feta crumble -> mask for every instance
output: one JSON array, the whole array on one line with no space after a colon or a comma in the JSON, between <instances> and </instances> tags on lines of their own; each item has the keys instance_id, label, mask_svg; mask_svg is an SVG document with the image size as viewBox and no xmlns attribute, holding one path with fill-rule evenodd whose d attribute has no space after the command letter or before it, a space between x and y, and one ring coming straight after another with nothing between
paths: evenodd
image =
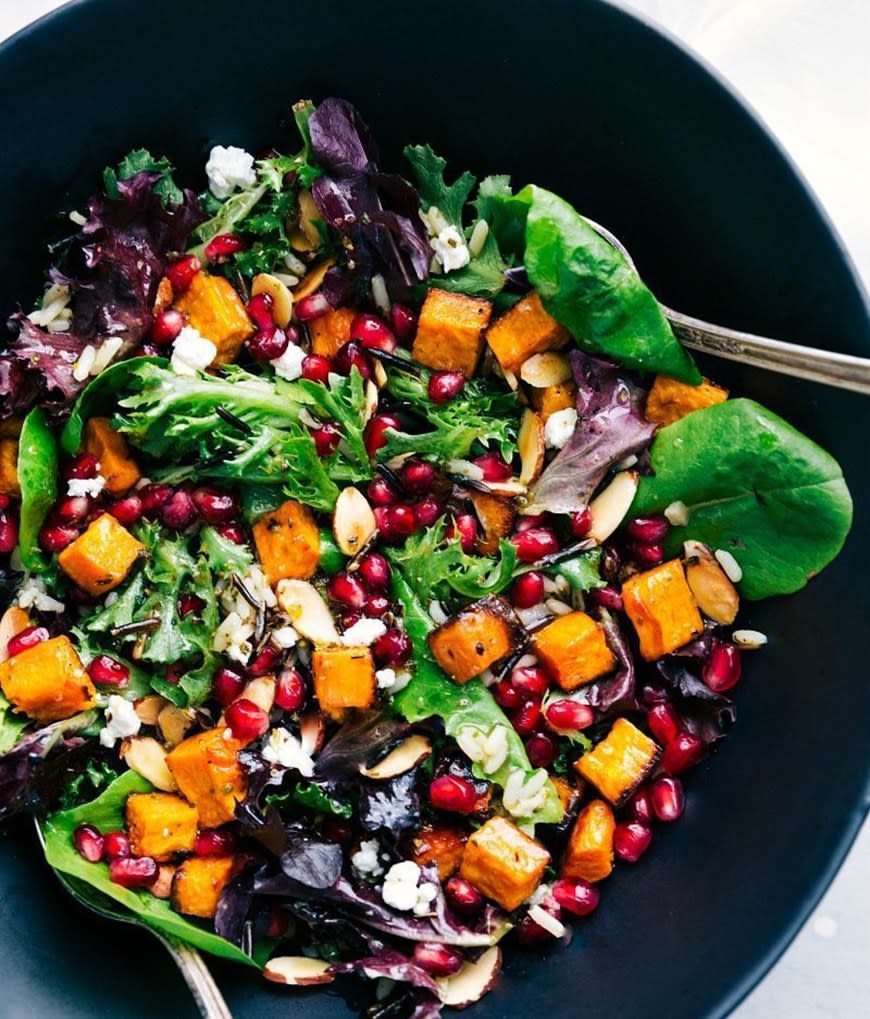
<instances>
[{"instance_id":1,"label":"feta crumble","mask_svg":"<svg viewBox=\"0 0 870 1019\"><path fill-rule=\"evenodd\" d=\"M301 377L302 371L302 363L306 355L302 349L291 341L284 352L277 358L269 361L277 375L288 381L293 381Z\"/></svg>"},{"instance_id":2,"label":"feta crumble","mask_svg":"<svg viewBox=\"0 0 870 1019\"><path fill-rule=\"evenodd\" d=\"M379 619L363 618L356 622L341 635L341 642L346 646L351 647L370 646L387 631L387 626Z\"/></svg>"},{"instance_id":3,"label":"feta crumble","mask_svg":"<svg viewBox=\"0 0 870 1019\"><path fill-rule=\"evenodd\" d=\"M215 344L201 335L196 329L190 326L185 326L178 335L173 344L170 364L173 371L179 375L193 375L209 366L217 355L217 348Z\"/></svg>"},{"instance_id":4,"label":"feta crumble","mask_svg":"<svg viewBox=\"0 0 870 1019\"><path fill-rule=\"evenodd\" d=\"M544 436L546 447L554 449L562 449L572 437L578 417L576 409L572 408L566 408L550 415L544 427Z\"/></svg>"},{"instance_id":5,"label":"feta crumble","mask_svg":"<svg viewBox=\"0 0 870 1019\"><path fill-rule=\"evenodd\" d=\"M286 768L294 769L308 779L313 775L314 767L314 762L310 754L306 751L301 742L285 728L281 727L272 730L262 750L262 756L268 761Z\"/></svg>"},{"instance_id":6,"label":"feta crumble","mask_svg":"<svg viewBox=\"0 0 870 1019\"><path fill-rule=\"evenodd\" d=\"M380 858L379 845L376 839L362 840L358 851L352 854L351 859L352 866L359 876L365 878L375 878L381 876L384 872L384 868Z\"/></svg>"},{"instance_id":7,"label":"feta crumble","mask_svg":"<svg viewBox=\"0 0 870 1019\"><path fill-rule=\"evenodd\" d=\"M251 642L255 629L253 622L244 622L236 612L230 612L218 627L214 634L212 645L213 650L224 654L242 664L246 664L253 650Z\"/></svg>"},{"instance_id":8,"label":"feta crumble","mask_svg":"<svg viewBox=\"0 0 870 1019\"><path fill-rule=\"evenodd\" d=\"M34 608L38 611L60 613L65 611L65 605L48 594L45 584L41 577L33 576L27 573L17 593L16 602L20 608L25 609Z\"/></svg>"},{"instance_id":9,"label":"feta crumble","mask_svg":"<svg viewBox=\"0 0 870 1019\"><path fill-rule=\"evenodd\" d=\"M430 242L433 250L444 272L448 273L466 266L470 260L470 252L461 233L455 226L449 225L431 238Z\"/></svg>"},{"instance_id":10,"label":"feta crumble","mask_svg":"<svg viewBox=\"0 0 870 1019\"><path fill-rule=\"evenodd\" d=\"M205 168L211 193L217 198L223 200L229 197L236 190L253 185L256 181L255 161L252 155L240 147L216 145L212 148Z\"/></svg>"},{"instance_id":11,"label":"feta crumble","mask_svg":"<svg viewBox=\"0 0 870 1019\"><path fill-rule=\"evenodd\" d=\"M394 694L405 688L412 678L412 673L406 669L400 669L397 671L391 668L383 668L376 671L375 675L378 688Z\"/></svg>"},{"instance_id":12,"label":"feta crumble","mask_svg":"<svg viewBox=\"0 0 870 1019\"><path fill-rule=\"evenodd\" d=\"M98 474L92 478L73 478L69 479L67 487L67 495L70 497L86 497L95 498L100 495L104 488L106 483L106 478Z\"/></svg>"},{"instance_id":13,"label":"feta crumble","mask_svg":"<svg viewBox=\"0 0 870 1019\"><path fill-rule=\"evenodd\" d=\"M420 884L421 868L412 861L402 861L392 865L386 876L381 893L383 901L394 909L405 912L412 911L417 915L424 915L429 909L438 892L437 886L429 881Z\"/></svg>"},{"instance_id":14,"label":"feta crumble","mask_svg":"<svg viewBox=\"0 0 870 1019\"><path fill-rule=\"evenodd\" d=\"M133 704L120 696L113 694L108 697L108 703L104 713L107 724L100 733L100 743L107 748L113 747L118 739L123 739L138 734L142 722L136 712Z\"/></svg>"}]
</instances>

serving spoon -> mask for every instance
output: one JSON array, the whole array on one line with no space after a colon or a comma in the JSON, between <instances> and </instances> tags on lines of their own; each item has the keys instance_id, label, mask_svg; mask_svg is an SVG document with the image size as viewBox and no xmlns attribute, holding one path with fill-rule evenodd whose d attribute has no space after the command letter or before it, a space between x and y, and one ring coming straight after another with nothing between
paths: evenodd
<instances>
[{"instance_id":1,"label":"serving spoon","mask_svg":"<svg viewBox=\"0 0 870 1019\"><path fill-rule=\"evenodd\" d=\"M794 344L723 327L703 321L674 310L659 302L660 307L676 335L687 347L715 356L791 376L870 395L870 359ZM636 269L635 263L625 246L611 231L585 216L587 223L603 238L623 255L631 267Z\"/></svg>"},{"instance_id":2,"label":"serving spoon","mask_svg":"<svg viewBox=\"0 0 870 1019\"><path fill-rule=\"evenodd\" d=\"M78 879L54 870L60 883L72 897L87 909L105 918L130 924L146 929L162 943L171 956L188 986L203 1019L232 1019L232 1015L201 954L194 948L179 939L158 931L141 922L130 912L107 896ZM40 843L45 851L44 835L38 818L33 819Z\"/></svg>"}]
</instances>

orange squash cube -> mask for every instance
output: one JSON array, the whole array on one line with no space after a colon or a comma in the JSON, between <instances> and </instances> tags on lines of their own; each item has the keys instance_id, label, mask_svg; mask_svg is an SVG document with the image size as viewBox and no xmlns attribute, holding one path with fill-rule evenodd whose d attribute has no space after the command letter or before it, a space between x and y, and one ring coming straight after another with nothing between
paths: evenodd
<instances>
[{"instance_id":1,"label":"orange squash cube","mask_svg":"<svg viewBox=\"0 0 870 1019\"><path fill-rule=\"evenodd\" d=\"M294 579L307 580L314 574L319 564L320 552L320 533L312 512L307 507L295 500L288 500L275 510L265 514L253 527L253 536L259 559L270 585L275 586L281 579Z\"/></svg>"},{"instance_id":2,"label":"orange squash cube","mask_svg":"<svg viewBox=\"0 0 870 1019\"><path fill-rule=\"evenodd\" d=\"M5 696L15 709L41 722L52 722L67 718L95 705L95 688L69 638L60 636L30 647L0 664L0 685Z\"/></svg>"},{"instance_id":3,"label":"orange squash cube","mask_svg":"<svg viewBox=\"0 0 870 1019\"><path fill-rule=\"evenodd\" d=\"M457 371L468 377L473 375L483 348L483 335L493 308L489 301L432 288L428 292L419 316L418 327L411 354L416 361L433 369Z\"/></svg>"},{"instance_id":4,"label":"orange squash cube","mask_svg":"<svg viewBox=\"0 0 870 1019\"><path fill-rule=\"evenodd\" d=\"M537 888L550 861L550 854L543 846L506 818L494 816L468 838L460 869L460 875L472 883L486 896L508 911L518 908Z\"/></svg>"},{"instance_id":5,"label":"orange squash cube","mask_svg":"<svg viewBox=\"0 0 870 1019\"><path fill-rule=\"evenodd\" d=\"M163 792L131 794L127 799L125 809L126 824L130 840L131 852L136 856L150 856L158 862L166 862L177 853L192 852L197 833L198 816L196 808L179 796Z\"/></svg>"},{"instance_id":6,"label":"orange squash cube","mask_svg":"<svg viewBox=\"0 0 870 1019\"><path fill-rule=\"evenodd\" d=\"M574 382L563 382L542 388L530 387L530 400L533 408L537 410L545 423L551 415L565 409L576 407L577 390Z\"/></svg>"},{"instance_id":7,"label":"orange squash cube","mask_svg":"<svg viewBox=\"0 0 870 1019\"><path fill-rule=\"evenodd\" d=\"M683 566L679 559L673 559L647 571L633 575L623 584L622 593L625 610L638 635L641 654L646 661L653 661L682 647L703 632L703 621L694 597L687 583Z\"/></svg>"},{"instance_id":8,"label":"orange squash cube","mask_svg":"<svg viewBox=\"0 0 870 1019\"><path fill-rule=\"evenodd\" d=\"M187 316L188 324L217 346L217 353L211 366L215 366L234 361L244 343L256 330L248 315L241 298L230 282L223 277L210 275L203 271L195 275L189 287L176 301L174 306Z\"/></svg>"},{"instance_id":9,"label":"orange squash cube","mask_svg":"<svg viewBox=\"0 0 870 1019\"><path fill-rule=\"evenodd\" d=\"M516 373L527 359L540 352L562 348L570 342L568 330L546 312L537 293L533 292L513 305L511 309L497 319L487 330L486 340L504 371Z\"/></svg>"},{"instance_id":10,"label":"orange squash cube","mask_svg":"<svg viewBox=\"0 0 870 1019\"><path fill-rule=\"evenodd\" d=\"M207 919L214 917L223 891L235 872L237 859L233 856L214 856L210 857L194 857L187 860L176 870L172 881L171 900L173 907L180 913Z\"/></svg>"},{"instance_id":11,"label":"orange squash cube","mask_svg":"<svg viewBox=\"0 0 870 1019\"><path fill-rule=\"evenodd\" d=\"M315 694L322 711L330 717L340 721L346 709L363 709L371 707L375 703L377 684L372 654L367 647L337 647L316 649L312 655L312 670Z\"/></svg>"},{"instance_id":12,"label":"orange squash cube","mask_svg":"<svg viewBox=\"0 0 870 1019\"><path fill-rule=\"evenodd\" d=\"M437 864L440 881L445 881L457 871L461 863L467 839L467 835L459 829L449 826L428 824L412 837L410 845L412 859L420 866L433 862Z\"/></svg>"},{"instance_id":13,"label":"orange squash cube","mask_svg":"<svg viewBox=\"0 0 870 1019\"><path fill-rule=\"evenodd\" d=\"M105 512L93 522L82 535L58 554L58 562L63 571L80 587L92 596L100 596L115 588L124 580L145 547L111 515Z\"/></svg>"},{"instance_id":14,"label":"orange squash cube","mask_svg":"<svg viewBox=\"0 0 870 1019\"><path fill-rule=\"evenodd\" d=\"M231 737L229 728L217 727L199 733L184 740L167 755L166 763L180 791L197 808L200 825L205 828L217 827L234 819L236 805L246 795L247 781L238 757L243 744Z\"/></svg>"},{"instance_id":15,"label":"orange squash cube","mask_svg":"<svg viewBox=\"0 0 870 1019\"><path fill-rule=\"evenodd\" d=\"M347 308L339 308L328 312L324 315L309 322L308 327L311 340L311 352L326 357L333 358L341 347L350 340L350 326L357 314L354 310Z\"/></svg>"},{"instance_id":16,"label":"orange squash cube","mask_svg":"<svg viewBox=\"0 0 870 1019\"><path fill-rule=\"evenodd\" d=\"M613 868L613 841L615 826L614 814L609 805L601 800L594 800L583 809L575 822L562 863L561 875L566 878L581 879L594 883L608 877Z\"/></svg>"},{"instance_id":17,"label":"orange squash cube","mask_svg":"<svg viewBox=\"0 0 870 1019\"><path fill-rule=\"evenodd\" d=\"M112 495L119 496L125 493L141 479L141 473L131 455L126 441L123 436L112 428L107 418L90 418L85 426L84 437L84 450L94 455L100 463L100 472L106 480L105 488Z\"/></svg>"},{"instance_id":18,"label":"orange squash cube","mask_svg":"<svg viewBox=\"0 0 870 1019\"><path fill-rule=\"evenodd\" d=\"M701 384L694 386L665 375L657 375L647 398L645 416L647 420L665 426L683 418L693 411L724 402L728 397L728 391L704 379Z\"/></svg>"},{"instance_id":19,"label":"orange squash cube","mask_svg":"<svg viewBox=\"0 0 870 1019\"><path fill-rule=\"evenodd\" d=\"M18 476L17 466L19 447L19 442L17 438L0 438L0 493L15 499L20 498L21 492Z\"/></svg>"},{"instance_id":20,"label":"orange squash cube","mask_svg":"<svg viewBox=\"0 0 870 1019\"><path fill-rule=\"evenodd\" d=\"M513 499L469 489L462 492L463 496L467 496L472 502L481 527L481 533L476 542L476 551L482 555L494 555L499 552L500 541L508 536L511 532L516 514L516 506Z\"/></svg>"},{"instance_id":21,"label":"orange squash cube","mask_svg":"<svg viewBox=\"0 0 870 1019\"><path fill-rule=\"evenodd\" d=\"M583 611L575 611L559 617L536 632L532 638L535 653L563 690L570 691L593 681L611 671L616 664L614 656L607 643L603 628Z\"/></svg>"},{"instance_id":22,"label":"orange squash cube","mask_svg":"<svg viewBox=\"0 0 870 1019\"><path fill-rule=\"evenodd\" d=\"M429 647L440 667L456 682L462 684L477 676L495 662L507 655L518 646L520 637L520 624L509 603L499 596L489 596L469 605L431 632L428 637Z\"/></svg>"},{"instance_id":23,"label":"orange squash cube","mask_svg":"<svg viewBox=\"0 0 870 1019\"><path fill-rule=\"evenodd\" d=\"M620 717L614 723L607 737L580 758L575 766L578 773L594 785L605 798L618 807L626 801L651 772L661 753L657 744L627 719Z\"/></svg>"}]
</instances>

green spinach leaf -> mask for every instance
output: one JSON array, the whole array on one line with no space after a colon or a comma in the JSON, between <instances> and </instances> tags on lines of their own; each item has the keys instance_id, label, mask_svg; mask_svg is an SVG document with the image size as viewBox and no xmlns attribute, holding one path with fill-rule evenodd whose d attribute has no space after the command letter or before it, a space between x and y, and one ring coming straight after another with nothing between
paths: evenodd
<instances>
[{"instance_id":1,"label":"green spinach leaf","mask_svg":"<svg viewBox=\"0 0 870 1019\"><path fill-rule=\"evenodd\" d=\"M38 533L50 508L58 497L58 453L56 441L42 409L37 407L31 410L24 420L20 436L17 468L21 494L20 527L20 552L23 565L33 573L44 573L49 567L49 559L40 549L38 543Z\"/></svg>"}]
</instances>

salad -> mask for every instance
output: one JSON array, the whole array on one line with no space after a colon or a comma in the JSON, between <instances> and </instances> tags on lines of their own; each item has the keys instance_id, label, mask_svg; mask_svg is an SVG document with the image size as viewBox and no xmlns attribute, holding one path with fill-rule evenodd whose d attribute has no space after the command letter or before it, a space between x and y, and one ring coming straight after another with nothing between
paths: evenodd
<instances>
[{"instance_id":1,"label":"salad","mask_svg":"<svg viewBox=\"0 0 870 1019\"><path fill-rule=\"evenodd\" d=\"M201 195L177 184L171 162L139 149L105 172L102 186L53 245L47 285L34 311L16 313L0 364L0 689L0 813L29 810L41 818L48 864L125 905L146 924L292 987L328 983L347 973L378 982L372 1014L431 1017L478 1000L498 978L502 940L528 946L564 940L597 909L609 875L647 855L658 828L684 813L684 778L732 727L742 658L768 640L739 620L741 604L797 591L839 552L851 523L851 498L836 460L769 410L702 377L636 272L568 203L537 185L515 190L507 176L446 176L446 163L426 145L406 148L407 177L381 170L373 137L351 104L335 98L293 107L301 142L256 157L236 146L211 148Z\"/></svg>"}]
</instances>

